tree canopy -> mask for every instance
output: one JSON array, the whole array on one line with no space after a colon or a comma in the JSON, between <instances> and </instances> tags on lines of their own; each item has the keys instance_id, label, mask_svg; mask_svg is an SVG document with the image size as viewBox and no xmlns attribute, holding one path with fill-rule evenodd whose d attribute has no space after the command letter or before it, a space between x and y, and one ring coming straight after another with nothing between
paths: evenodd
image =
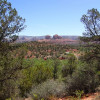
<instances>
[{"instance_id":1,"label":"tree canopy","mask_svg":"<svg viewBox=\"0 0 100 100\"><path fill-rule=\"evenodd\" d=\"M89 41L89 44L87 45L87 49L88 53L87 51L86 54L84 56L84 60L88 62L89 64L90 62L93 63L93 61L98 63L94 65L97 67L95 68L100 69L100 12L96 9L92 8L94 9L88 10L87 14L82 16L81 21L84 23L86 31L87 32L83 33L84 37L81 37L81 40L88 43Z\"/></svg>"},{"instance_id":2,"label":"tree canopy","mask_svg":"<svg viewBox=\"0 0 100 100\"><path fill-rule=\"evenodd\" d=\"M15 41L18 37L18 33L23 30L25 26L24 25L25 19L24 19L18 15L18 14L15 8L12 8L11 3L7 2L7 0L0 0L0 100L5 100L5 99L10 97L15 94L14 90L16 89L16 81L18 81L18 76L19 78L18 74L22 72L21 71L22 69L26 69L24 65L23 64L24 56L26 52L25 45L21 46L20 47L25 48L21 51L19 47L19 46L15 45L16 44L12 45L8 42L12 42ZM15 55L18 54L18 56ZM9 86L9 90L8 88Z\"/></svg>"},{"instance_id":3,"label":"tree canopy","mask_svg":"<svg viewBox=\"0 0 100 100\"><path fill-rule=\"evenodd\" d=\"M84 39L86 40L87 38L90 42L90 40L93 41L100 41L100 14L98 10L93 8L93 9L88 10L87 14L84 14L81 19L81 23L82 21L85 26L86 32L85 32L82 34L86 37Z\"/></svg>"},{"instance_id":4,"label":"tree canopy","mask_svg":"<svg viewBox=\"0 0 100 100\"><path fill-rule=\"evenodd\" d=\"M25 26L24 25L25 19L24 19L18 15L18 14L16 10L16 9L11 7L11 3L7 2L7 0L0 0L0 41L5 41L8 37L10 41L15 41L17 38L17 34L15 34L23 30Z\"/></svg>"}]
</instances>

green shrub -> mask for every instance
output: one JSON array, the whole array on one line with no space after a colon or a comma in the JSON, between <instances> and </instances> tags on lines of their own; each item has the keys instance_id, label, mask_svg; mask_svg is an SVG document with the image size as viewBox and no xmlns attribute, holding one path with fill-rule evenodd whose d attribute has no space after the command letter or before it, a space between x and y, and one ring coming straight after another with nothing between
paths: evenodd
<instances>
[{"instance_id":1,"label":"green shrub","mask_svg":"<svg viewBox=\"0 0 100 100\"><path fill-rule=\"evenodd\" d=\"M54 59L53 66L53 78L54 80L58 78L58 75L60 62L58 59Z\"/></svg>"},{"instance_id":2,"label":"green shrub","mask_svg":"<svg viewBox=\"0 0 100 100\"><path fill-rule=\"evenodd\" d=\"M47 80L48 79L52 78L52 68L48 66L44 65L46 64L40 63L42 64L38 64L38 65L33 67L32 77L33 79L33 83L39 84Z\"/></svg>"},{"instance_id":3,"label":"green shrub","mask_svg":"<svg viewBox=\"0 0 100 100\"><path fill-rule=\"evenodd\" d=\"M42 83L37 86L33 87L32 92L30 93L34 100L34 94L38 96L38 100L40 100L42 98L47 99L51 96L60 96L64 94L65 90L65 86L63 82L56 80L57 81L51 80L47 80L46 82Z\"/></svg>"},{"instance_id":4,"label":"green shrub","mask_svg":"<svg viewBox=\"0 0 100 100\"><path fill-rule=\"evenodd\" d=\"M62 77L67 77L68 75L72 75L72 74L75 70L77 66L77 61L76 57L72 54L68 54L67 57L67 61L66 62L68 63L63 64L62 71Z\"/></svg>"},{"instance_id":5,"label":"green shrub","mask_svg":"<svg viewBox=\"0 0 100 100\"><path fill-rule=\"evenodd\" d=\"M78 90L82 91L83 89L84 93L94 92L96 87L99 85L99 81L98 77L95 72L95 70L91 67L87 66L89 65L83 64L83 66L78 67L76 71L72 74L73 75L66 78L66 83L65 81L66 85L66 90L67 94L72 95L73 95L76 90Z\"/></svg>"},{"instance_id":6,"label":"green shrub","mask_svg":"<svg viewBox=\"0 0 100 100\"><path fill-rule=\"evenodd\" d=\"M0 48L0 100L6 100L4 99L14 97L20 93L18 93L19 91L18 87L19 79L21 76L22 69L23 70L27 68L27 67L23 65L24 55L25 57L26 52L24 44L22 47L19 48L15 46L17 45L11 45L4 43L2 43L2 48ZM19 54L15 57L15 53ZM1 43L0 45L1 47Z\"/></svg>"},{"instance_id":7,"label":"green shrub","mask_svg":"<svg viewBox=\"0 0 100 100\"><path fill-rule=\"evenodd\" d=\"M81 98L84 93L83 89L82 91L78 90L77 91L76 89L75 94L78 98L80 100L81 100Z\"/></svg>"},{"instance_id":8,"label":"green shrub","mask_svg":"<svg viewBox=\"0 0 100 100\"><path fill-rule=\"evenodd\" d=\"M35 58L34 65L31 65L33 66L23 71L23 76L24 74L23 80L22 78L19 86L20 90L20 95L23 96L27 96L27 95L30 91L32 87L32 85L36 84L36 85L41 83L47 80L47 79L51 79L53 75L52 70L53 70L51 65L48 65L48 64L52 63L50 62L49 61L47 65L47 61L45 64L44 60L40 60L36 59ZM32 61L27 62L29 61L26 62L25 61L26 65L29 65L29 62L32 63L30 62Z\"/></svg>"}]
</instances>

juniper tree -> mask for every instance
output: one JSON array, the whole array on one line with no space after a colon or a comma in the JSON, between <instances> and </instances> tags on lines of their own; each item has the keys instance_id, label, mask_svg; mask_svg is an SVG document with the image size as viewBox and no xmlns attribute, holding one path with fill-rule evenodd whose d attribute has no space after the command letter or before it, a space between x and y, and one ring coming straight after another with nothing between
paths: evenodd
<instances>
[{"instance_id":1,"label":"juniper tree","mask_svg":"<svg viewBox=\"0 0 100 100\"><path fill-rule=\"evenodd\" d=\"M15 91L14 91L16 87L15 84L16 80L17 82L17 78L18 72L19 74L21 70L24 69L23 62L24 55L24 51L20 49L19 48L18 57L14 56L14 54L13 50L16 51L16 45L15 48L14 47L13 49L14 45L12 45L9 43L14 41L18 38L17 34L24 29L25 26L24 25L25 19L24 19L18 15L17 10L14 8L12 8L11 3L7 2L7 0L0 0L0 100L5 100L5 99L10 97L14 95Z\"/></svg>"},{"instance_id":2,"label":"juniper tree","mask_svg":"<svg viewBox=\"0 0 100 100\"><path fill-rule=\"evenodd\" d=\"M25 26L24 25L25 19L24 19L18 15L17 11L14 7L13 9L10 2L7 2L7 0L0 0L0 41L3 41L8 38L12 41L15 41L16 40L18 36L17 37L17 33L23 30Z\"/></svg>"}]
</instances>

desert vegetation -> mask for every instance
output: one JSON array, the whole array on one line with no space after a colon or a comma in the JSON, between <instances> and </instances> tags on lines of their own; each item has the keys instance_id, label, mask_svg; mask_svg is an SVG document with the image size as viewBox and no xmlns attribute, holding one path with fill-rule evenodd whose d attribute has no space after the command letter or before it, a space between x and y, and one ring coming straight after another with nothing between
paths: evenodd
<instances>
[{"instance_id":1,"label":"desert vegetation","mask_svg":"<svg viewBox=\"0 0 100 100\"><path fill-rule=\"evenodd\" d=\"M93 8L94 9L88 10L87 14L82 16L81 20L84 24L86 28L86 31L80 39L81 43L77 45L59 44L48 42L40 42L36 41L32 42L18 43L15 42L18 37L17 34L19 32L25 28L24 22L26 20L19 16L16 10L12 8L11 3L7 2L7 0L1 0L0 3L0 100L23 100L30 97L33 100L52 100L55 98L65 98L70 97L70 99L75 100L80 100L83 95L87 95L89 93L95 93L98 88L98 92L99 91L100 81L100 14L98 10ZM61 37L57 35L53 35L53 39L59 39L60 42ZM49 39L51 38L48 34L45 39ZM99 100L99 96L95 98Z\"/></svg>"}]
</instances>

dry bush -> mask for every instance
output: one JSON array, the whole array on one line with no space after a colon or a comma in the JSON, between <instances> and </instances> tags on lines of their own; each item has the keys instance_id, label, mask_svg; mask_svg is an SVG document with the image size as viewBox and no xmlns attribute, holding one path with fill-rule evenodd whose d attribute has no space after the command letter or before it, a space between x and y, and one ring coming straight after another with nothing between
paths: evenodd
<instances>
[{"instance_id":1,"label":"dry bush","mask_svg":"<svg viewBox=\"0 0 100 100\"><path fill-rule=\"evenodd\" d=\"M55 97L62 96L64 94L65 90L65 86L63 82L51 80L49 80L45 82L41 84L40 84L32 89L31 93L30 93L34 100L35 96L36 98L37 96L38 100L42 98L47 99L51 96L57 96Z\"/></svg>"}]
</instances>

